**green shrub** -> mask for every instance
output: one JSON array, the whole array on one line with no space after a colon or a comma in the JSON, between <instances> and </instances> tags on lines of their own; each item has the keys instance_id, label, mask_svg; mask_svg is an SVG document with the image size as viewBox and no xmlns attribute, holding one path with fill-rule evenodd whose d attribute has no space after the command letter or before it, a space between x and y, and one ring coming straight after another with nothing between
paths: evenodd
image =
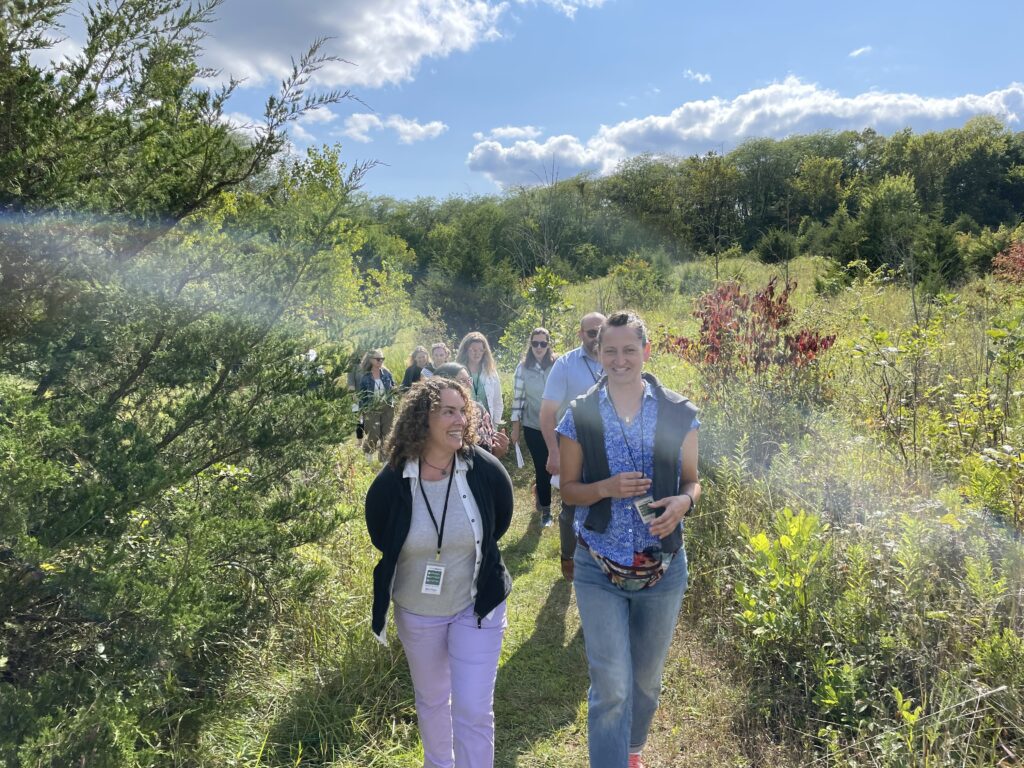
<instances>
[{"instance_id":1,"label":"green shrub","mask_svg":"<svg viewBox=\"0 0 1024 768\"><path fill-rule=\"evenodd\" d=\"M761 261L770 264L786 264L798 255L797 238L785 230L777 228L770 228L759 240L756 247L757 252Z\"/></svg>"},{"instance_id":2,"label":"green shrub","mask_svg":"<svg viewBox=\"0 0 1024 768\"><path fill-rule=\"evenodd\" d=\"M647 308L664 299L666 291L669 290L669 279L670 267L664 253L649 259L634 254L612 268L609 273L622 307L637 309Z\"/></svg>"}]
</instances>

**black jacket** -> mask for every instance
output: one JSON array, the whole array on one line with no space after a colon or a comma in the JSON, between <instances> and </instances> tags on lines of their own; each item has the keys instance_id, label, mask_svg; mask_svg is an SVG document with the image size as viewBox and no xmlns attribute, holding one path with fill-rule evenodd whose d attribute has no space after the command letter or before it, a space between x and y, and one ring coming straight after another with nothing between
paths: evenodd
<instances>
[{"instance_id":1,"label":"black jacket","mask_svg":"<svg viewBox=\"0 0 1024 768\"><path fill-rule=\"evenodd\" d=\"M512 518L513 502L512 484L507 472L497 459L479 447L474 447L467 473L467 483L480 512L482 526L481 563L477 578L474 612L479 622L506 599L511 590L511 578L502 560L497 543L508 529ZM403 477L403 467L396 470L386 464L367 491L365 510L367 526L373 545L383 554L373 571L372 631L380 637L385 627L393 580L400 552L410 529L412 505L412 498L409 479Z\"/></svg>"},{"instance_id":2,"label":"black jacket","mask_svg":"<svg viewBox=\"0 0 1024 768\"><path fill-rule=\"evenodd\" d=\"M427 369L426 367L422 368L416 365L408 366L405 372L401 386L403 390L407 390L415 383L420 380L423 370Z\"/></svg>"},{"instance_id":3,"label":"black jacket","mask_svg":"<svg viewBox=\"0 0 1024 768\"><path fill-rule=\"evenodd\" d=\"M651 374L644 373L643 378L650 383L658 403L658 419L654 436L654 461L651 494L655 500L679 494L680 485L678 466L681 446L692 426L697 409L688 399L665 387ZM583 482L593 483L607 478L611 475L606 451L603 425L598 407L599 399L598 391L605 381L605 376L585 394L578 397L571 403L578 438L583 454ZM605 498L591 505L584 524L586 528L602 533L606 530L611 516L611 498ZM662 541L664 551L677 552L682 544L682 531L678 528Z\"/></svg>"}]
</instances>

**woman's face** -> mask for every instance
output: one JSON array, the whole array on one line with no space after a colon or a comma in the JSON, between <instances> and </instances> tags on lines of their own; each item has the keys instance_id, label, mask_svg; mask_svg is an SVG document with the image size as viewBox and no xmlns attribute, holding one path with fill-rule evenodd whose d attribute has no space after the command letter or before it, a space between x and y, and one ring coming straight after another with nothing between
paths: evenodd
<instances>
[{"instance_id":1,"label":"woman's face","mask_svg":"<svg viewBox=\"0 0 1024 768\"><path fill-rule=\"evenodd\" d=\"M484 356L484 344L480 341L474 341L467 347L467 356L470 363L477 365L481 362Z\"/></svg>"},{"instance_id":2,"label":"woman's face","mask_svg":"<svg viewBox=\"0 0 1024 768\"><path fill-rule=\"evenodd\" d=\"M650 346L642 343L635 328L626 327L606 327L603 331L600 347L600 360L610 382L621 383L630 383L640 379L644 363L650 356Z\"/></svg>"},{"instance_id":3,"label":"woman's face","mask_svg":"<svg viewBox=\"0 0 1024 768\"><path fill-rule=\"evenodd\" d=\"M424 350L415 354L414 359L415 365L421 368L427 366L428 356Z\"/></svg>"},{"instance_id":4,"label":"woman's face","mask_svg":"<svg viewBox=\"0 0 1024 768\"><path fill-rule=\"evenodd\" d=\"M427 444L443 452L455 452L462 448L464 431L467 420L467 403L459 391L454 389L444 389L441 393L439 407L429 414L428 423L429 430Z\"/></svg>"},{"instance_id":5,"label":"woman's face","mask_svg":"<svg viewBox=\"0 0 1024 768\"><path fill-rule=\"evenodd\" d=\"M431 357L435 368L439 367L448 361L449 353L446 347L436 347L431 350Z\"/></svg>"},{"instance_id":6,"label":"woman's face","mask_svg":"<svg viewBox=\"0 0 1024 768\"><path fill-rule=\"evenodd\" d=\"M541 361L547 353L547 348L550 341L546 334L541 333L531 336L531 351L536 361Z\"/></svg>"},{"instance_id":7,"label":"woman's face","mask_svg":"<svg viewBox=\"0 0 1024 768\"><path fill-rule=\"evenodd\" d=\"M381 369L385 358L381 355L376 355L371 358L371 370L377 371Z\"/></svg>"}]
</instances>

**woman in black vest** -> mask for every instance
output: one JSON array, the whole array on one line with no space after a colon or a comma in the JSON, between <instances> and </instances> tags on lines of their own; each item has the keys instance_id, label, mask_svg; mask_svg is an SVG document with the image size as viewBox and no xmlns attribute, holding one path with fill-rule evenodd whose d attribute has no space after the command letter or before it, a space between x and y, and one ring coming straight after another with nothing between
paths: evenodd
<instances>
[{"instance_id":1,"label":"woman in black vest","mask_svg":"<svg viewBox=\"0 0 1024 768\"><path fill-rule=\"evenodd\" d=\"M644 768L641 754L658 701L662 672L688 579L687 561L682 536L682 522L700 497L697 467L698 439L696 409L686 398L662 386L654 376L642 372L651 350L643 320L632 312L616 312L606 319L599 336L600 359L606 376L572 403L558 427L562 499L575 506L575 527L579 541L574 560L574 583L586 646L591 684L589 693L588 736L591 768Z\"/></svg>"}]
</instances>

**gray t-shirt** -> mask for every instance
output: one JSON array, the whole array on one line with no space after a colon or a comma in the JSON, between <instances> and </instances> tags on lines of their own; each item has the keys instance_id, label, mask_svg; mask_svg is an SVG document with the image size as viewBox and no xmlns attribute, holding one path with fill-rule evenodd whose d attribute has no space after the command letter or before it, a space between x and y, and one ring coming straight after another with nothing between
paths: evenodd
<instances>
[{"instance_id":1,"label":"gray t-shirt","mask_svg":"<svg viewBox=\"0 0 1024 768\"><path fill-rule=\"evenodd\" d=\"M477 555L475 535L456 483L452 482L440 560L445 566L441 595L422 594L425 568L428 562L434 562L437 540L437 533L419 487L414 487L410 530L399 556L392 595L396 605L413 613L428 616L451 616L459 613L472 603L472 589ZM439 527L441 523L449 478L436 481L419 481L428 499Z\"/></svg>"}]
</instances>

